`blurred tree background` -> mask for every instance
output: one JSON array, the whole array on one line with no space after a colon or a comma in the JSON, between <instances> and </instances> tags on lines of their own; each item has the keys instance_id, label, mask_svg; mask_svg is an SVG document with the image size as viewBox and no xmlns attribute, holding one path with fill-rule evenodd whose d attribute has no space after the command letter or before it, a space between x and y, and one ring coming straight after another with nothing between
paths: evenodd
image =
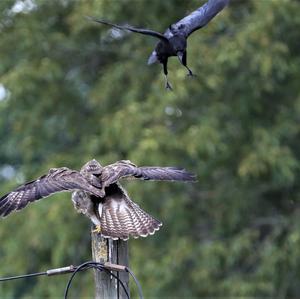
<instances>
[{"instance_id":1,"label":"blurred tree background","mask_svg":"<svg viewBox=\"0 0 300 299\"><path fill-rule=\"evenodd\" d=\"M83 1L69 0L5 0L0 2L0 139L0 182L2 195L23 182L41 176L51 167L65 166L76 169L94 157L104 164L127 158L139 165L171 165L184 167L198 174L199 182L195 184L136 182L125 183L133 200L165 224L153 237L129 241L131 267L141 282L146 296L157 297L274 297L283 298L300 296L300 185L299 181L300 149L300 4L297 0L235 0L204 29L193 34L189 40L188 64L199 77L192 79L186 78L186 71L175 58L170 59L170 78L175 92L165 92L163 76L159 65L147 67L146 62L156 42L153 38L121 32L88 21L85 16L103 17L115 22L147 27L163 32L166 27L201 5L203 1L122 0L118 1L100 0ZM74 211L68 194L61 193L0 221L0 276L28 273L85 261L91 259L89 220ZM0 298L62 297L67 276L49 278L44 277L0 284ZM94 283L91 273L81 273L70 292L80 297L93 296Z\"/></svg>"}]
</instances>

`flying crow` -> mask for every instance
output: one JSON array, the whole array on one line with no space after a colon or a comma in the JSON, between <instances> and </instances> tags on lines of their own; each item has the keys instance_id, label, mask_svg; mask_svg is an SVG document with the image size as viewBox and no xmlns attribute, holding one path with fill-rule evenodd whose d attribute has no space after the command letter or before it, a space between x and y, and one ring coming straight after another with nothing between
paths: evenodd
<instances>
[{"instance_id":1,"label":"flying crow","mask_svg":"<svg viewBox=\"0 0 300 299\"><path fill-rule=\"evenodd\" d=\"M117 28L155 37L160 40L157 44L155 49L150 56L148 60L148 64L152 64L158 62L162 64L166 80L166 85L164 86L168 89L172 89L172 87L168 80L168 72L167 65L169 56L178 56L179 60L183 66L187 68L189 76L195 76L191 70L187 65L187 55L186 51L187 45L187 37L195 31L203 27L227 5L230 0L208 0L208 2L190 14L179 21L169 26L169 28L162 34L153 30L136 28L129 25L117 25L103 20L92 18L93 21Z\"/></svg>"}]
</instances>

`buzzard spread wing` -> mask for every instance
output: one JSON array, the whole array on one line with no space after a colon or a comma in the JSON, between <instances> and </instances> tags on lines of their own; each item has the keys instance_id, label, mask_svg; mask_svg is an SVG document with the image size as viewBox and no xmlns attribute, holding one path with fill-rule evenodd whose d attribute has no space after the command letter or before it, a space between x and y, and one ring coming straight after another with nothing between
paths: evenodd
<instances>
[{"instance_id":1,"label":"buzzard spread wing","mask_svg":"<svg viewBox=\"0 0 300 299\"><path fill-rule=\"evenodd\" d=\"M138 167L131 162L127 160L122 160L112 164L104 167L101 176L101 180L104 186L108 186L122 178L127 177L136 178L146 180L155 180L178 181L195 181L196 179L195 175L186 171L187 170L173 167Z\"/></svg>"},{"instance_id":2,"label":"buzzard spread wing","mask_svg":"<svg viewBox=\"0 0 300 299\"><path fill-rule=\"evenodd\" d=\"M54 168L49 170L48 174L42 176L36 180L32 181L21 186L9 193L0 198L0 216L4 217L16 210L19 210L23 208L29 203L48 196L54 193L63 191L67 191L82 190L94 195L99 196L100 194L98 189L89 184L89 183L78 171L72 170L64 167L62 168Z\"/></svg>"},{"instance_id":3,"label":"buzzard spread wing","mask_svg":"<svg viewBox=\"0 0 300 299\"><path fill-rule=\"evenodd\" d=\"M172 29L178 30L184 33L187 38L191 33L203 27L215 16L228 4L229 0L210 0L199 8L173 25L165 32L165 36L173 36Z\"/></svg>"},{"instance_id":4,"label":"buzzard spread wing","mask_svg":"<svg viewBox=\"0 0 300 299\"><path fill-rule=\"evenodd\" d=\"M162 34L158 32L149 29L137 28L132 26L126 25L120 25L111 23L107 21L93 18L90 17L88 18L96 22L123 30L128 30L133 32L151 36L164 40L168 41L166 37Z\"/></svg>"}]
</instances>

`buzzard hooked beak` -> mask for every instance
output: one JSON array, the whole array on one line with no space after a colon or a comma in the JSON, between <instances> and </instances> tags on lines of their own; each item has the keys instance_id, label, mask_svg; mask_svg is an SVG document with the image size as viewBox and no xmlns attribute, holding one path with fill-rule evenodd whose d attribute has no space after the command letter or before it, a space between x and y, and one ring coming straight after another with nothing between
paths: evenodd
<instances>
[{"instance_id":1,"label":"buzzard hooked beak","mask_svg":"<svg viewBox=\"0 0 300 299\"><path fill-rule=\"evenodd\" d=\"M183 62L183 55L184 55L182 51L178 51L177 54L179 60L182 65Z\"/></svg>"}]
</instances>

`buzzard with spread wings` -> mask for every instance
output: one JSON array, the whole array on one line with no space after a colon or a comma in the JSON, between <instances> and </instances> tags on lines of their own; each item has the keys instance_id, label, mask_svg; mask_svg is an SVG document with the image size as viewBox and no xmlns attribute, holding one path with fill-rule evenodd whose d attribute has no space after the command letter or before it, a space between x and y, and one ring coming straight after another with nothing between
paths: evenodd
<instances>
[{"instance_id":1,"label":"buzzard with spread wings","mask_svg":"<svg viewBox=\"0 0 300 299\"><path fill-rule=\"evenodd\" d=\"M82 167L80 171L72 170L66 167L50 169L48 173L33 181L27 183L0 198L0 216L4 217L15 211L25 208L29 203L46 197L54 193L66 191L72 192L72 199L75 209L80 213L84 214L89 217L96 227L95 231L100 233L106 238L127 240L131 236L135 238L141 236L145 237L154 234L162 224L156 219L144 211L135 203L130 199L126 192L121 186L118 180L124 178L135 178L145 180L186 181L195 181L196 177L192 174L183 169L172 167L139 167L127 160L122 160L112 164L102 167L99 162L95 160L91 160Z\"/></svg>"},{"instance_id":2,"label":"buzzard with spread wings","mask_svg":"<svg viewBox=\"0 0 300 299\"><path fill-rule=\"evenodd\" d=\"M169 28L162 34L153 30L138 28L128 25L117 25L101 19L91 18L93 21L123 30L128 30L137 33L154 37L159 39L155 49L150 56L148 60L148 64L152 64L158 62L162 64L166 80L166 85L164 86L168 89L172 89L172 87L168 80L168 71L167 66L169 57L174 56L178 56L180 62L188 71L188 76L194 76L191 70L187 65L187 39L193 32L205 26L228 4L229 0L208 0L208 2L179 21L169 26Z\"/></svg>"}]
</instances>

